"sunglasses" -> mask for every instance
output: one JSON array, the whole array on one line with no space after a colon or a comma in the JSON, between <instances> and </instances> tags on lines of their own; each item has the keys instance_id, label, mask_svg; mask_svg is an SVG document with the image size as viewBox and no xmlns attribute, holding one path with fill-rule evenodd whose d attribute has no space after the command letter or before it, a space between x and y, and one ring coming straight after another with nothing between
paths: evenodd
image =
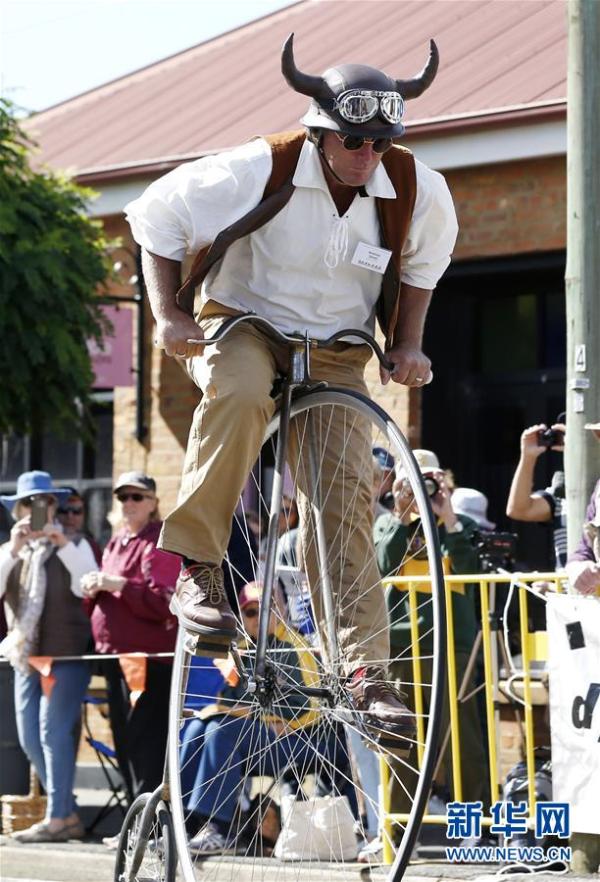
<instances>
[{"instance_id":1,"label":"sunglasses","mask_svg":"<svg viewBox=\"0 0 600 882\"><path fill-rule=\"evenodd\" d=\"M134 502L138 503L145 499L150 499L151 497L145 494L139 493L121 493L115 494L119 502L124 503L130 500Z\"/></svg>"},{"instance_id":2,"label":"sunglasses","mask_svg":"<svg viewBox=\"0 0 600 882\"><path fill-rule=\"evenodd\" d=\"M76 515L81 515L83 512L83 506L71 505L67 505L65 506L60 506L57 510L58 514L65 515L69 514Z\"/></svg>"},{"instance_id":3,"label":"sunglasses","mask_svg":"<svg viewBox=\"0 0 600 882\"><path fill-rule=\"evenodd\" d=\"M391 138L379 138L375 139L354 135L347 134L345 135L335 132L336 137L341 141L345 149L351 151L355 151L361 149L365 143L370 143L374 153L382 154L391 148L393 142Z\"/></svg>"},{"instance_id":4,"label":"sunglasses","mask_svg":"<svg viewBox=\"0 0 600 882\"><path fill-rule=\"evenodd\" d=\"M242 611L244 615L248 618L253 618L257 617L259 613L258 608L253 607L249 609L244 608Z\"/></svg>"}]
</instances>

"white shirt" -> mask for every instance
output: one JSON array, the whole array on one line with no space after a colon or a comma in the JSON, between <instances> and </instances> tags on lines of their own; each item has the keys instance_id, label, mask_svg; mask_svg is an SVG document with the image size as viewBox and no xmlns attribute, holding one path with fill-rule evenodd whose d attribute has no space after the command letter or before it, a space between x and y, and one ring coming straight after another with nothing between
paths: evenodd
<instances>
[{"instance_id":1,"label":"white shirt","mask_svg":"<svg viewBox=\"0 0 600 882\"><path fill-rule=\"evenodd\" d=\"M202 301L211 299L241 311L252 311L269 319L283 332L307 331L320 340L350 326L373 333L375 305L380 293L382 277L378 272L353 265L351 261L359 242L380 246L380 234L374 197L394 199L397 195L383 164L379 164L365 186L368 197L356 196L345 215L340 218L328 188L317 149L310 141L304 142L293 180L295 189L287 205L260 229L232 244L221 261L210 271L202 287ZM135 240L151 253L178 261L215 240L217 234L259 204L272 168L271 147L260 137L233 150L186 163L151 184L140 197L124 208ZM417 193L413 216L402 253L401 281L425 289L433 289L448 265L458 229L451 197L443 177L416 160Z\"/></svg>"}]
</instances>

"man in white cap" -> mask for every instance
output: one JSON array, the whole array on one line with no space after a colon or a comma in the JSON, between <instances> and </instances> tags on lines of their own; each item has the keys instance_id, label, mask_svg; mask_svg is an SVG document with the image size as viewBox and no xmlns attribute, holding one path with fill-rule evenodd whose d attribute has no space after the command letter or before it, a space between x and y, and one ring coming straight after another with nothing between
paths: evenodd
<instances>
[{"instance_id":1,"label":"man in white cap","mask_svg":"<svg viewBox=\"0 0 600 882\"><path fill-rule=\"evenodd\" d=\"M479 528L486 531L492 531L496 529L496 524L490 521L487 516L488 500L485 494L473 488L461 487L453 491L451 498L452 508L456 514L463 514L475 521Z\"/></svg>"}]
</instances>

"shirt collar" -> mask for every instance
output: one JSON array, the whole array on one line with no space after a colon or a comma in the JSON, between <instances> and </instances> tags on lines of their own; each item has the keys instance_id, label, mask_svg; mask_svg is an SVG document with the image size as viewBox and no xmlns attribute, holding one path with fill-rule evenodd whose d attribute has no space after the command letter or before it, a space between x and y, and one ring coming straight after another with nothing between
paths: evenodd
<instances>
[{"instance_id":1,"label":"shirt collar","mask_svg":"<svg viewBox=\"0 0 600 882\"><path fill-rule=\"evenodd\" d=\"M293 178L293 183L295 187L313 188L328 191L327 185L318 151L315 145L307 139L302 147L298 163ZM394 199L397 195L393 185L382 163L379 163L373 174L365 186L368 195L372 197Z\"/></svg>"}]
</instances>

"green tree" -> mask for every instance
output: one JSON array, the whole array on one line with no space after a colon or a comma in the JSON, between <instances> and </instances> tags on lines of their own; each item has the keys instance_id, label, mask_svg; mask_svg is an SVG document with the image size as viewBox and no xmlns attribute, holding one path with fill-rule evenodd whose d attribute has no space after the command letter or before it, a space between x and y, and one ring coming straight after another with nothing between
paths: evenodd
<instances>
[{"instance_id":1,"label":"green tree","mask_svg":"<svg viewBox=\"0 0 600 882\"><path fill-rule=\"evenodd\" d=\"M97 294L110 272L107 245L101 224L86 217L86 203L93 194L58 174L31 166L35 145L24 131L9 101L0 100L0 432L23 434L44 430L62 434L66 431L87 434L93 373L86 341L92 339L102 345L102 339L109 326L102 314Z\"/></svg>"}]
</instances>

